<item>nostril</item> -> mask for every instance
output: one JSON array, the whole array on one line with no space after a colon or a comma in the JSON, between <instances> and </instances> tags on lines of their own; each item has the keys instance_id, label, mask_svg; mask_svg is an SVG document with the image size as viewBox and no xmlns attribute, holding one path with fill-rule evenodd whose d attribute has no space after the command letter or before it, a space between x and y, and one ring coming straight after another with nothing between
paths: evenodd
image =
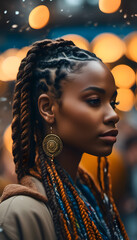
<instances>
[{"instance_id":1,"label":"nostril","mask_svg":"<svg viewBox=\"0 0 137 240\"><path fill-rule=\"evenodd\" d=\"M115 124L119 122L120 119L118 114L113 110L115 109L111 109L111 112L109 109L108 113L104 116L104 123L106 124L111 123Z\"/></svg>"}]
</instances>

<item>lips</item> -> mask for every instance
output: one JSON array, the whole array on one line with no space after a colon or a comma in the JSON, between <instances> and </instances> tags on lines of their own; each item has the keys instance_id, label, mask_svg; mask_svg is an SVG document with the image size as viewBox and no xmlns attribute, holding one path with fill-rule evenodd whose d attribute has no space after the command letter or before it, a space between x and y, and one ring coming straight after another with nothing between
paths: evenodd
<instances>
[{"instance_id":1,"label":"lips","mask_svg":"<svg viewBox=\"0 0 137 240\"><path fill-rule=\"evenodd\" d=\"M117 134L118 136L118 130L116 129L112 129L114 130L109 130L109 131L102 133L104 134L99 135L99 138L105 142L108 143L115 143L117 139L116 138Z\"/></svg>"},{"instance_id":2,"label":"lips","mask_svg":"<svg viewBox=\"0 0 137 240\"><path fill-rule=\"evenodd\" d=\"M118 130L116 129L114 130L110 130L106 132L105 132L99 136L115 136L115 138L118 134Z\"/></svg>"}]
</instances>

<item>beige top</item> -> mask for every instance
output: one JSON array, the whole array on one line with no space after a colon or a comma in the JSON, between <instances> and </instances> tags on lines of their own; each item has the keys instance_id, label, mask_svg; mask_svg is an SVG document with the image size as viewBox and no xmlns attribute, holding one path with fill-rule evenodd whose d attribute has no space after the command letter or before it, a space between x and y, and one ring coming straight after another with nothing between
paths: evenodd
<instances>
[{"instance_id":1,"label":"beige top","mask_svg":"<svg viewBox=\"0 0 137 240\"><path fill-rule=\"evenodd\" d=\"M0 209L0 240L57 240L56 236L52 217L52 213L47 204L47 199L43 185L39 180L33 177L25 176L23 181L23 185L15 184L11 184L7 186L4 190L1 200Z\"/></svg>"}]
</instances>

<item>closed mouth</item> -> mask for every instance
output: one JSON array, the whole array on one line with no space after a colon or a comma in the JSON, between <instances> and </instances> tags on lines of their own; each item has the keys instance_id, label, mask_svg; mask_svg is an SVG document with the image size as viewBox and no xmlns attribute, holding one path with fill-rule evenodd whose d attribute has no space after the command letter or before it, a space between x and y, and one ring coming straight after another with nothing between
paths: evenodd
<instances>
[{"instance_id":1,"label":"closed mouth","mask_svg":"<svg viewBox=\"0 0 137 240\"><path fill-rule=\"evenodd\" d=\"M106 132L102 133L104 134L99 135L100 137L111 136L116 137L118 134L118 130L116 129L112 130L110 130Z\"/></svg>"},{"instance_id":2,"label":"closed mouth","mask_svg":"<svg viewBox=\"0 0 137 240\"><path fill-rule=\"evenodd\" d=\"M108 143L112 143L112 144L116 142L117 138L116 140L116 136L118 135L118 131L116 128L115 130L111 130L103 133L104 134L99 135L99 138L105 142Z\"/></svg>"}]
</instances>

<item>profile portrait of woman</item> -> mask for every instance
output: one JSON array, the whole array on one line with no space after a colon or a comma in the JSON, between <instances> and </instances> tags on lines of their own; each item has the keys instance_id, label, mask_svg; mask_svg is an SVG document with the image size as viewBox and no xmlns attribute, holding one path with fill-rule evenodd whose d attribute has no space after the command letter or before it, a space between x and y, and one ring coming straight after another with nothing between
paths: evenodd
<instances>
[{"instance_id":1,"label":"profile portrait of woman","mask_svg":"<svg viewBox=\"0 0 137 240\"><path fill-rule=\"evenodd\" d=\"M108 166L107 156L111 154L118 132L116 125L120 118L115 111L117 92L113 76L105 64L94 54L90 52L79 48L71 41L60 39L53 40L47 39L34 43L23 60L20 65L15 86L13 100L12 139L13 140L12 151L18 180L18 184L13 184L7 185L1 198L0 211L0 240L109 240L127 240L128 236L121 220L112 196L111 181ZM98 185L88 173L78 166L84 152L96 156L98 160Z\"/></svg>"}]
</instances>

